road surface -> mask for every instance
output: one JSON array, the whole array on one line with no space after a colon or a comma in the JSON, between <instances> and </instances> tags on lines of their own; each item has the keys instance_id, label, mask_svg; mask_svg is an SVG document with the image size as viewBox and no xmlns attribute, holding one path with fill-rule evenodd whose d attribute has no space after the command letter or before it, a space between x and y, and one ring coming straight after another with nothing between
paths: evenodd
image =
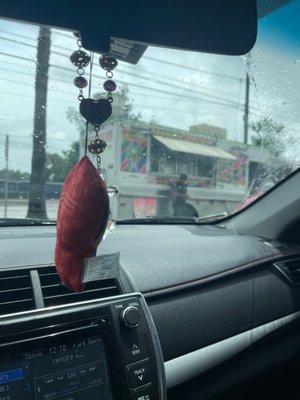
<instances>
[{"instance_id":1,"label":"road surface","mask_svg":"<svg viewBox=\"0 0 300 400\"><path fill-rule=\"evenodd\" d=\"M27 213L28 205L28 200L26 199L9 199L8 202L7 213L7 217L10 218L25 218ZM57 211L59 202L58 198L54 200L47 200L46 205L48 219L56 219ZM4 202L1 198L0 203L0 218L4 218Z\"/></svg>"}]
</instances>

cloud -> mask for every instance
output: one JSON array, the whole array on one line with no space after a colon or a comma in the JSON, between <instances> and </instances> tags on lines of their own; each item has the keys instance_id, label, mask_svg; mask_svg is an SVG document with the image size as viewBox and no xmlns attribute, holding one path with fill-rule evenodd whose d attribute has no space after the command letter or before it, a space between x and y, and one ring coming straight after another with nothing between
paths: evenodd
<instances>
[{"instance_id":1,"label":"cloud","mask_svg":"<svg viewBox=\"0 0 300 400\"><path fill-rule=\"evenodd\" d=\"M66 133L61 131L57 131L55 132L50 134L49 137L49 138L54 139L66 139Z\"/></svg>"}]
</instances>

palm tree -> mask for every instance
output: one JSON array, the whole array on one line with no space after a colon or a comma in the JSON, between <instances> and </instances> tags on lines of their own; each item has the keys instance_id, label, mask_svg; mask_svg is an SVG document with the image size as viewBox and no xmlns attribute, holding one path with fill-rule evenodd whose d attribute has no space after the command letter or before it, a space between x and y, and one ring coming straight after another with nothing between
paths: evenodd
<instances>
[{"instance_id":1,"label":"palm tree","mask_svg":"<svg viewBox=\"0 0 300 400\"><path fill-rule=\"evenodd\" d=\"M31 168L31 175L29 199L27 218L36 218L47 219L46 206L46 195L45 191L46 171L46 122L47 100L48 75L50 51L50 36L51 32L49 28L45 27L40 27L38 40L37 51L36 76L35 85L35 104L32 159Z\"/></svg>"}]
</instances>

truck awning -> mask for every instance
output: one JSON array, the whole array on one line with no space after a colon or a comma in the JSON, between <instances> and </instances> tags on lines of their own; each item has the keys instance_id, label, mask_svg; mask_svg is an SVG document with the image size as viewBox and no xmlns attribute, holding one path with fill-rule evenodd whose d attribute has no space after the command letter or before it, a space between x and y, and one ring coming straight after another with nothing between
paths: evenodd
<instances>
[{"instance_id":1,"label":"truck awning","mask_svg":"<svg viewBox=\"0 0 300 400\"><path fill-rule=\"evenodd\" d=\"M163 144L171 150L177 152L190 153L204 156L213 157L231 160L235 160L236 157L222 149L215 146L211 146L198 143L185 141L166 137L154 135L154 138Z\"/></svg>"}]
</instances>

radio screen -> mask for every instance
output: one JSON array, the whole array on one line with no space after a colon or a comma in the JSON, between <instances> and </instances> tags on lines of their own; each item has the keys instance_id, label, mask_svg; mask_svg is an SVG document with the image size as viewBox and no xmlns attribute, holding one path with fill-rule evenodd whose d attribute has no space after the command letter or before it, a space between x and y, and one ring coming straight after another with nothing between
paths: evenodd
<instances>
[{"instance_id":1,"label":"radio screen","mask_svg":"<svg viewBox=\"0 0 300 400\"><path fill-rule=\"evenodd\" d=\"M83 339L55 342L48 346L43 346L32 351L25 352L21 351L14 355L8 354L9 360L4 360L2 355L0 361L0 400L50 400L54 399L65 400L111 400L112 396L103 343L99 336L91 336Z\"/></svg>"}]
</instances>

